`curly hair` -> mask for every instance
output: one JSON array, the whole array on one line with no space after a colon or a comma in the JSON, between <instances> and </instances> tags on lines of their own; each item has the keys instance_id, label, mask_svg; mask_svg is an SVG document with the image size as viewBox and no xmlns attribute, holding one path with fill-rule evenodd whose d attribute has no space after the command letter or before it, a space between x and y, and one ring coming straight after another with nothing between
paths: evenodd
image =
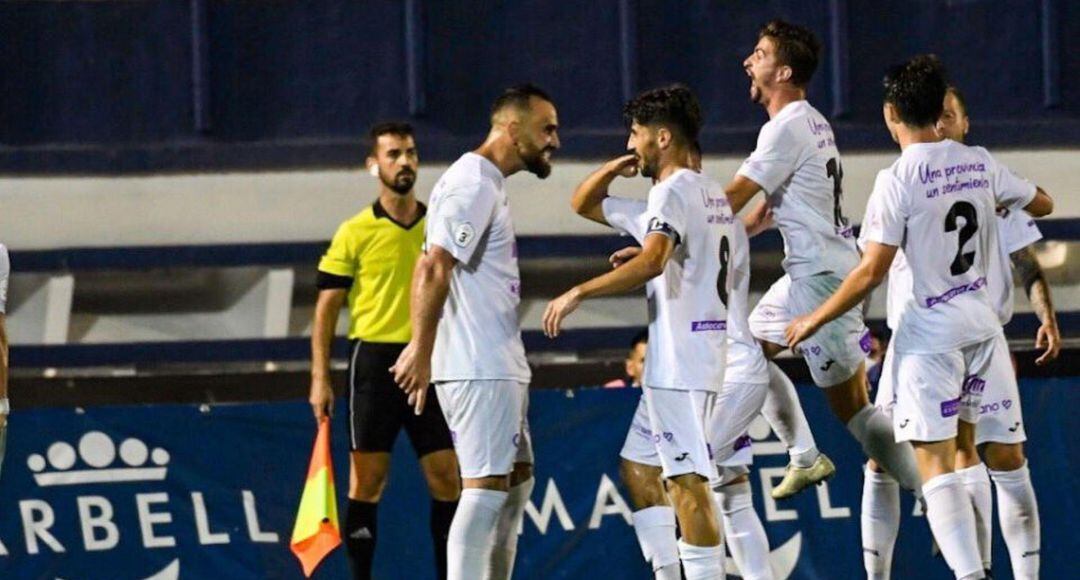
<instances>
[{"instance_id":1,"label":"curly hair","mask_svg":"<svg viewBox=\"0 0 1080 580\"><path fill-rule=\"evenodd\" d=\"M808 84L817 68L821 51L821 43L808 28L790 23L779 19L775 19L763 25L759 31L758 38L768 37L774 41L776 45L778 61L782 64L790 67L792 71L791 83L801 87Z\"/></svg>"},{"instance_id":2,"label":"curly hair","mask_svg":"<svg viewBox=\"0 0 1080 580\"><path fill-rule=\"evenodd\" d=\"M923 127L935 124L943 112L943 103L949 84L947 80L944 66L934 54L918 55L904 63L891 67L885 76L883 82L885 102L894 106L902 122L911 127Z\"/></svg>"},{"instance_id":3,"label":"curly hair","mask_svg":"<svg viewBox=\"0 0 1080 580\"><path fill-rule=\"evenodd\" d=\"M697 98L689 88L681 84L676 84L643 92L625 105L623 111L625 122L629 127L634 121L641 125L663 125L679 137L685 145L689 146L696 142L703 122L701 109Z\"/></svg>"}]
</instances>

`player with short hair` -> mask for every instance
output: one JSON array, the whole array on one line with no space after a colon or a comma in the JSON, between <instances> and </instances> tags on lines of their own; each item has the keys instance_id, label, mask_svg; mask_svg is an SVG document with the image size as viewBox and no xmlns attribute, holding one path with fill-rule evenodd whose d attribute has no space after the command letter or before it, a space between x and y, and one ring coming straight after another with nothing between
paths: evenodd
<instances>
[{"instance_id":1,"label":"player with short hair","mask_svg":"<svg viewBox=\"0 0 1080 580\"><path fill-rule=\"evenodd\" d=\"M605 384L604 388L640 387L644 371L645 356L648 339L648 330L644 329L636 334L631 341L629 349L624 360L624 377L613 380Z\"/></svg>"},{"instance_id":2,"label":"player with short hair","mask_svg":"<svg viewBox=\"0 0 1080 580\"><path fill-rule=\"evenodd\" d=\"M770 119L761 129L755 151L747 158L725 190L736 213L760 191L764 191L785 242L784 275L768 290L750 315L750 329L761 342L768 359L788 347L783 330L794 317L811 312L828 298L860 260L852 233L841 207L843 169L829 122L806 101L807 86L817 66L820 44L809 29L775 19L761 28L753 53L743 63L750 80L750 98L767 110ZM844 423L868 455L883 463L907 488L918 491L918 477L910 444L895 442L888 419L869 403L864 360L869 336L859 308L852 307L800 349L815 383L822 388L834 415ZM835 469L814 447L793 456L778 496L785 497L832 475ZM783 411L772 415L783 424Z\"/></svg>"},{"instance_id":3,"label":"player with short hair","mask_svg":"<svg viewBox=\"0 0 1080 580\"><path fill-rule=\"evenodd\" d=\"M959 430L956 473L960 475L975 512L981 558L987 572L991 567L991 540L993 504L990 478L996 483L1001 527L1010 555L1015 578L1038 578L1040 539L1038 508L1023 448L1026 438L1017 381L1003 335L995 342L995 351L982 399L977 429ZM1034 221L1025 211L1000 208L997 213L999 252L993 259L987 285L1003 327L1012 318L1014 277L1022 283L1042 324L1037 332L1036 346L1047 350L1035 363L1041 365L1056 359L1060 346L1060 335L1048 285L1031 246L1043 236ZM863 491L862 528L864 548L864 564L870 579L888 579L900 520L898 489L895 480L870 461ZM955 87L948 87L937 129L944 137L962 144L970 126L963 94ZM893 323L912 292L911 272L901 250L890 268L888 291L889 319ZM894 349L890 343L874 404L892 415L895 388L891 381ZM1010 177L1004 165L1005 186L1021 191L1033 191L1037 186L1016 176ZM979 449L986 460L986 467L980 459Z\"/></svg>"},{"instance_id":4,"label":"player with short hair","mask_svg":"<svg viewBox=\"0 0 1080 580\"><path fill-rule=\"evenodd\" d=\"M464 487L448 540L450 580L505 579L511 577L522 517L534 483L532 472L533 457L527 423L529 368L525 356L517 310L520 300L520 278L515 235L505 186L507 177L525 169L543 179L551 173L550 155L559 147L557 111L551 97L533 85L520 85L507 89L492 105L488 138L474 151L463 154L440 178L431 194L424 255L418 260L412 293L412 338L393 367L394 378L420 413L425 407L429 382L433 382L454 439Z\"/></svg>"},{"instance_id":5,"label":"player with short hair","mask_svg":"<svg viewBox=\"0 0 1080 580\"><path fill-rule=\"evenodd\" d=\"M388 370L409 340L409 294L415 263L421 251L426 207L416 199L414 190L419 160L412 127L404 122L385 122L374 125L369 132L370 147L366 161L370 173L379 180L379 195L375 202L342 224L318 266L318 294L312 330L312 377L310 399L317 420L327 416L333 408L333 393L330 380L330 349L338 316L344 304L349 304L350 321L348 334L350 341L348 398L350 454L349 490L343 537L353 579L370 578L377 537L377 508L388 479L392 448L402 427L409 434L431 494L431 529L438 577L446 578L446 541L460 491L457 463L447 425L437 403L416 416Z\"/></svg>"},{"instance_id":6,"label":"player with short hair","mask_svg":"<svg viewBox=\"0 0 1080 580\"><path fill-rule=\"evenodd\" d=\"M893 139L901 146L901 157L889 168L878 173L862 228L863 258L834 294L813 313L794 319L785 334L789 344L798 345L864 299L885 277L899 248L903 248L912 277L912 296L896 313L895 356L890 377L896 393L893 423L897 439L915 445L928 521L944 557L957 578L985 578L977 543L974 513L955 468L958 429L971 429L978 420L978 406L1002 331L987 285L999 250L995 208L1022 209L1039 218L1052 212L1053 201L1040 189L1012 187L1013 177L984 150L942 139L935 126L941 116L947 85L944 69L936 57L923 55L890 69L885 78L884 118Z\"/></svg>"},{"instance_id":7,"label":"player with short hair","mask_svg":"<svg viewBox=\"0 0 1080 580\"><path fill-rule=\"evenodd\" d=\"M625 106L624 115L630 131L627 147L635 152L612 161L590 176L577 190L593 193L573 200L576 213L631 234L643 245L640 253L614 270L579 285L549 302L542 323L548 337L557 336L566 317L585 299L629 291L646 284L651 317L642 397L649 424L635 436L633 427L622 456L654 474L656 462L661 465L682 534L677 553L688 579L723 578L723 546L709 485L717 473L709 451L707 430L717 389L723 384L728 298L731 288L729 261L734 242L734 216L720 184L689 168L689 159L702 122L700 106L690 89L677 85L643 92ZM658 543L642 539L643 548L658 578L678 578L678 564L671 550L675 520L664 496L657 493L655 517L643 523L640 510L635 516L635 533L655 536ZM615 176L636 174L656 179L647 202L605 195Z\"/></svg>"}]
</instances>

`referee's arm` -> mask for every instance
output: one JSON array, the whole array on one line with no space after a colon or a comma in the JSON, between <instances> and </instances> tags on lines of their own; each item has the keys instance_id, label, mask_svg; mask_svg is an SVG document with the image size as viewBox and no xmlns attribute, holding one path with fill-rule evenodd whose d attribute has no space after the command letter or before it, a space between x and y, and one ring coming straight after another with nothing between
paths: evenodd
<instances>
[{"instance_id":1,"label":"referee's arm","mask_svg":"<svg viewBox=\"0 0 1080 580\"><path fill-rule=\"evenodd\" d=\"M311 339L312 361L312 378L309 401L317 420L329 415L332 410L334 397L330 375L330 365L331 347L338 316L347 298L348 288L337 287L320 289L315 308Z\"/></svg>"}]
</instances>

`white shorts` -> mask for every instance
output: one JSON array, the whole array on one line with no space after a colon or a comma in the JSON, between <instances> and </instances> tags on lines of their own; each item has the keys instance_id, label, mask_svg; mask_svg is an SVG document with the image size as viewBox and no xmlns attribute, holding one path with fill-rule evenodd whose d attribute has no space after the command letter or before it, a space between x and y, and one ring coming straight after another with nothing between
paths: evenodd
<instances>
[{"instance_id":1,"label":"white shorts","mask_svg":"<svg viewBox=\"0 0 1080 580\"><path fill-rule=\"evenodd\" d=\"M743 460L732 463L732 459L739 453L750 448L752 442L747 434L750 425L761 412L768 389L768 383L741 383L725 382L717 396L709 426L710 444L714 459L718 466L743 465L749 462Z\"/></svg>"},{"instance_id":2,"label":"white shorts","mask_svg":"<svg viewBox=\"0 0 1080 580\"><path fill-rule=\"evenodd\" d=\"M712 392L659 389L646 387L642 391L642 397L620 456L625 459L647 465L660 466L664 478L670 479L680 475L696 473L710 481L717 480L717 474L709 447L707 431L716 395ZM644 443L646 438L651 438L652 448L648 448ZM641 424L642 413L647 417L647 423Z\"/></svg>"},{"instance_id":3,"label":"white shorts","mask_svg":"<svg viewBox=\"0 0 1080 580\"><path fill-rule=\"evenodd\" d=\"M897 441L915 441L932 442L948 440L956 436L958 419L973 424L979 423L979 410L993 356L995 339L991 339L950 352L929 354L897 353L890 370L892 384L895 391L895 405L893 411L893 425Z\"/></svg>"},{"instance_id":4,"label":"white shorts","mask_svg":"<svg viewBox=\"0 0 1080 580\"><path fill-rule=\"evenodd\" d=\"M861 307L856 307L821 328L815 335L804 342L799 349L807 364L814 382L820 387L827 388L847 380L854 375L870 350L870 334L863 322ZM752 334L760 340L786 346L785 330L795 317L810 314L828 299L840 286L842 279L827 273L792 280L786 275L777 280L762 297L749 316L749 322Z\"/></svg>"},{"instance_id":5,"label":"white shorts","mask_svg":"<svg viewBox=\"0 0 1080 580\"><path fill-rule=\"evenodd\" d=\"M477 478L510 474L515 463L534 463L527 418L528 402L528 385L514 380L470 380L435 383L436 392L451 434L463 478Z\"/></svg>"},{"instance_id":6,"label":"white shorts","mask_svg":"<svg viewBox=\"0 0 1080 580\"><path fill-rule=\"evenodd\" d=\"M976 430L976 445L992 442L1010 444L1023 443L1026 439L1022 415L1017 378L1004 334L999 334L993 341L993 352L989 367L986 372L986 386L979 404L979 418Z\"/></svg>"}]
</instances>

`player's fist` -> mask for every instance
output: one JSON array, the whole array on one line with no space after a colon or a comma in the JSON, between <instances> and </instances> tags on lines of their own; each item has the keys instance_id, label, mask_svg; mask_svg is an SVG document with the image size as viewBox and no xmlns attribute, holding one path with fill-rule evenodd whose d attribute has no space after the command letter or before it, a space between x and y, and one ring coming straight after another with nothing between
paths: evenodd
<instances>
[{"instance_id":1,"label":"player's fist","mask_svg":"<svg viewBox=\"0 0 1080 580\"><path fill-rule=\"evenodd\" d=\"M410 341L402 351L394 365L389 370L393 375L395 383L408 395L409 404L414 406L414 410L417 415L421 415L426 399L426 392L430 384L431 372L431 352L422 352L415 342Z\"/></svg>"},{"instance_id":2,"label":"player's fist","mask_svg":"<svg viewBox=\"0 0 1080 580\"><path fill-rule=\"evenodd\" d=\"M558 336L562 324L567 316L571 313L579 306L580 302L579 292L577 288L572 289L551 301L547 306L543 318L543 328L545 335L549 338L554 338Z\"/></svg>"},{"instance_id":3,"label":"player's fist","mask_svg":"<svg viewBox=\"0 0 1080 580\"><path fill-rule=\"evenodd\" d=\"M795 318L785 330L785 336L789 347L795 353L798 345L815 334L818 330L819 326L811 316L801 316Z\"/></svg>"},{"instance_id":4,"label":"player's fist","mask_svg":"<svg viewBox=\"0 0 1080 580\"><path fill-rule=\"evenodd\" d=\"M1046 350L1036 361L1036 364L1040 366L1047 364L1057 358L1059 354L1061 345L1061 339L1060 332L1056 324L1042 324L1037 331L1036 348Z\"/></svg>"},{"instance_id":5,"label":"player's fist","mask_svg":"<svg viewBox=\"0 0 1080 580\"><path fill-rule=\"evenodd\" d=\"M309 403L311 404L315 418L319 420L332 414L334 398L332 387L329 379L325 377L313 377L310 389L309 398Z\"/></svg>"},{"instance_id":6,"label":"player's fist","mask_svg":"<svg viewBox=\"0 0 1080 580\"><path fill-rule=\"evenodd\" d=\"M631 153L613 159L607 163L607 168L609 172L625 177L633 177L637 175L638 171L638 158L636 154Z\"/></svg>"},{"instance_id":7,"label":"player's fist","mask_svg":"<svg viewBox=\"0 0 1080 580\"><path fill-rule=\"evenodd\" d=\"M609 258L609 261L614 269L619 267L632 259L641 253L641 247L637 246L630 246L614 252Z\"/></svg>"}]
</instances>

